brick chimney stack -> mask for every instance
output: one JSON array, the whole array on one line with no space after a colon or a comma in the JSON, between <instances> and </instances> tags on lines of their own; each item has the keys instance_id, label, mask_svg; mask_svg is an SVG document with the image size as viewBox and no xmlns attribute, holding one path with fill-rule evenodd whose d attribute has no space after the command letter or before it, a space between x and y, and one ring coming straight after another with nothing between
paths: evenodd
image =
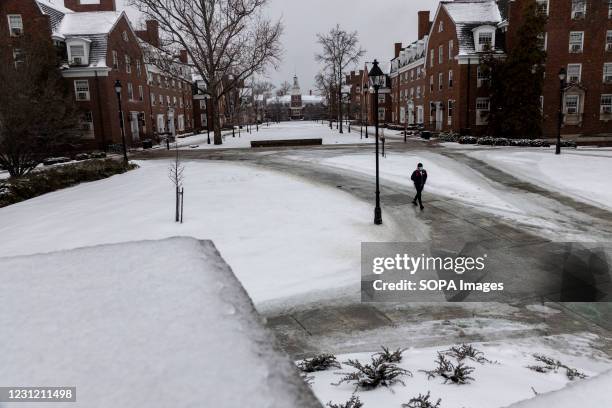
<instances>
[{"instance_id":1,"label":"brick chimney stack","mask_svg":"<svg viewBox=\"0 0 612 408\"><path fill-rule=\"evenodd\" d=\"M82 0L64 0L64 6L67 8L76 12L84 12L107 11L116 11L115 0L99 0L96 2L92 1L82 2Z\"/></svg>"},{"instance_id":2,"label":"brick chimney stack","mask_svg":"<svg viewBox=\"0 0 612 408\"><path fill-rule=\"evenodd\" d=\"M430 11L418 11L418 39L420 40L424 38L429 33L431 26L432 22L430 20Z\"/></svg>"},{"instance_id":3,"label":"brick chimney stack","mask_svg":"<svg viewBox=\"0 0 612 408\"><path fill-rule=\"evenodd\" d=\"M146 29L144 30L136 31L136 35L144 41L156 47L160 47L159 30L159 23L155 20L146 20Z\"/></svg>"},{"instance_id":4,"label":"brick chimney stack","mask_svg":"<svg viewBox=\"0 0 612 408\"><path fill-rule=\"evenodd\" d=\"M185 49L181 50L180 49L179 59L181 63L187 64L188 62L188 55L187 50L183 50Z\"/></svg>"},{"instance_id":5,"label":"brick chimney stack","mask_svg":"<svg viewBox=\"0 0 612 408\"><path fill-rule=\"evenodd\" d=\"M401 51L402 47L402 43L400 42L394 44L394 58L397 58L399 55Z\"/></svg>"}]
</instances>

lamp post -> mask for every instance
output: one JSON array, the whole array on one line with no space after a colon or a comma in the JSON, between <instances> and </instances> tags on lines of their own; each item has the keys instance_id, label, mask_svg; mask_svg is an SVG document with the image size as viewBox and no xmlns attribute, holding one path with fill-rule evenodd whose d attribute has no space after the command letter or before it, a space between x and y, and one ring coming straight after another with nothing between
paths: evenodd
<instances>
[{"instance_id":1,"label":"lamp post","mask_svg":"<svg viewBox=\"0 0 612 408\"><path fill-rule=\"evenodd\" d=\"M382 224L382 211L380 205L380 196L379 173L379 145L378 112L378 100L379 88L385 83L385 75L379 67L378 62L375 58L372 67L368 74L370 83L374 89L374 106L375 128L376 163L376 199L374 217L374 222L377 226Z\"/></svg>"},{"instance_id":2,"label":"lamp post","mask_svg":"<svg viewBox=\"0 0 612 408\"><path fill-rule=\"evenodd\" d=\"M208 94L205 94L204 97L206 109L206 114L207 134L207 144L211 145L210 132L210 121L209 102L210 98Z\"/></svg>"},{"instance_id":3,"label":"lamp post","mask_svg":"<svg viewBox=\"0 0 612 408\"><path fill-rule=\"evenodd\" d=\"M127 165L128 163L127 149L126 145L124 125L122 108L121 97L122 86L119 80L117 79L114 86L118 101L119 119L121 134L122 140L123 156L124 164Z\"/></svg>"},{"instance_id":4,"label":"lamp post","mask_svg":"<svg viewBox=\"0 0 612 408\"><path fill-rule=\"evenodd\" d=\"M563 103L565 86L567 74L565 68L562 67L559 72L558 76L560 81L560 96L558 118L557 141L555 154L560 156L561 150L561 129L563 121Z\"/></svg>"}]
</instances>

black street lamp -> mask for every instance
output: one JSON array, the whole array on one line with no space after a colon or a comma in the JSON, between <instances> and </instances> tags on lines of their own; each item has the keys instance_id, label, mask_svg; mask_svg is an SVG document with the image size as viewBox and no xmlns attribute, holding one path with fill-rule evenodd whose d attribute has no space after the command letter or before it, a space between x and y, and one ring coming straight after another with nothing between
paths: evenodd
<instances>
[{"instance_id":1,"label":"black street lamp","mask_svg":"<svg viewBox=\"0 0 612 408\"><path fill-rule=\"evenodd\" d=\"M563 121L563 104L564 94L566 83L567 71L562 67L559 72L558 76L560 81L560 97L558 117L557 141L555 154L557 155L561 154L561 129Z\"/></svg>"},{"instance_id":2,"label":"black street lamp","mask_svg":"<svg viewBox=\"0 0 612 408\"><path fill-rule=\"evenodd\" d=\"M376 160L376 200L374 216L374 222L377 226L382 224L382 211L380 205L379 167L379 142L378 109L378 101L379 89L385 82L385 76L381 69L379 68L377 59L375 59L372 67L368 74L370 83L374 89L374 107L375 129Z\"/></svg>"},{"instance_id":3,"label":"black street lamp","mask_svg":"<svg viewBox=\"0 0 612 408\"><path fill-rule=\"evenodd\" d=\"M123 153L123 157L125 165L127 166L128 162L127 150L126 145L124 125L122 108L121 97L122 86L119 80L117 79L114 86L118 101L119 116L119 120L122 140Z\"/></svg>"}]
</instances>

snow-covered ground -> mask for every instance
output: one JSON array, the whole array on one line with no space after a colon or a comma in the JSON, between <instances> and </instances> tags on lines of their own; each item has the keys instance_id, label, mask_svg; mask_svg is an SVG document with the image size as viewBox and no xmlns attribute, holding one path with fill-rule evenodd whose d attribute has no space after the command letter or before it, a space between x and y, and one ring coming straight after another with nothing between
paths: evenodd
<instances>
[{"instance_id":1,"label":"snow-covered ground","mask_svg":"<svg viewBox=\"0 0 612 408\"><path fill-rule=\"evenodd\" d=\"M0 324L3 328L0 343L3 353L0 375L4 386L76 386L77 403L50 404L56 407L191 407L207 405L213 407L267 407L316 406L310 394L287 358L277 351L270 333L264 329L247 295L212 243L186 238L174 238L165 240L124 243L26 257L0 258Z\"/></svg>"},{"instance_id":2,"label":"snow-covered ground","mask_svg":"<svg viewBox=\"0 0 612 408\"><path fill-rule=\"evenodd\" d=\"M393 241L394 227L389 220L382 228L372 224L372 208L341 191L309 183L297 178L250 166L218 162L185 162L185 216L183 225L173 223L174 209L173 188L168 176L169 160L139 162L141 168L124 174L51 193L0 209L0 257L44 252L99 244L162 238L181 235L213 240L220 251L256 303L292 296L350 287L356 297L359 289L361 241Z\"/></svg>"},{"instance_id":3,"label":"snow-covered ground","mask_svg":"<svg viewBox=\"0 0 612 408\"><path fill-rule=\"evenodd\" d=\"M270 123L269 127L264 124L259 126L259 133L254 126L250 134L246 132L246 128L241 129L240 136L237 129L233 138L231 132L223 132L224 140L222 145L207 144L207 134L205 133L178 139L179 147L187 149L208 149L231 148L250 148L250 141L265 140L304 139L316 139L321 138L324 145L344 144L373 143L374 137L365 138L365 132L363 138L360 137L359 127L353 127L350 134L345 126L344 133L340 134L336 129L330 129L328 125L309 121L295 121L293 122L282 122L278 124ZM211 141L214 136L211 132Z\"/></svg>"},{"instance_id":4,"label":"snow-covered ground","mask_svg":"<svg viewBox=\"0 0 612 408\"><path fill-rule=\"evenodd\" d=\"M560 156L554 155L554 150L485 149L470 151L468 154L521 179L550 190L558 192L583 202L612 209L612 186L610 182L610 176L612 172L612 152L608 149L581 149L573 150L565 149Z\"/></svg>"},{"instance_id":5,"label":"snow-covered ground","mask_svg":"<svg viewBox=\"0 0 612 408\"><path fill-rule=\"evenodd\" d=\"M533 357L534 353L542 354L559 360L568 366L577 369L592 378L610 369L611 363L606 357L592 348L598 337L589 334L546 337L473 344L476 348L483 352L485 357L493 362L481 364L468 359L463 362L476 370L470 375L475 379L471 383L462 385L446 384L440 377L429 379L427 375L419 370L434 370L437 353L450 347L409 348L404 352L402 362L397 365L412 372L413 376L403 378L406 385L397 384L389 388L382 387L374 390L359 390L357 394L366 407L398 407L421 394L425 395L430 391L433 404L441 397L441 408L492 408L505 407L516 402L533 398L535 392L542 394L561 389L570 383L563 368L554 373L543 374L530 370L526 366L539 364ZM338 372L354 372L353 367L343 364L341 369L332 369L314 374L313 390L321 402L326 403L330 401L337 403L347 401L355 389L354 385L345 383L335 386L341 377ZM608 403L603 405L587 404L588 400L583 400L583 404L572 406L593 407L608 406L612 399L612 392L603 380L595 384L591 391L599 393L601 400ZM337 360L344 362L350 359L356 359L363 363L371 363L370 357L376 350L372 352L340 355ZM563 405L535 404L525 406L542 408ZM586 380L574 380L574 384ZM457 360L450 359L455 365Z\"/></svg>"}]
</instances>

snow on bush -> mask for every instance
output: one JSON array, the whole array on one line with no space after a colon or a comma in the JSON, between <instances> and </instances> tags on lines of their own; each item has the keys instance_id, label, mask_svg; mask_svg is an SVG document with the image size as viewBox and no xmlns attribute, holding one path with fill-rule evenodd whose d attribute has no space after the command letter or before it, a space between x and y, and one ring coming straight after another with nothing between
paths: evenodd
<instances>
[{"instance_id":1,"label":"snow on bush","mask_svg":"<svg viewBox=\"0 0 612 408\"><path fill-rule=\"evenodd\" d=\"M448 359L447 359L443 353L439 352L436 361L437 367L432 370L420 370L426 374L429 380L436 377L440 377L444 378L444 384L448 383L449 381L455 384L467 384L471 381L475 381L475 379L469 375L474 372L475 368L464 364L460 362L454 364Z\"/></svg>"},{"instance_id":2,"label":"snow on bush","mask_svg":"<svg viewBox=\"0 0 612 408\"><path fill-rule=\"evenodd\" d=\"M473 136L463 136L459 138L458 141L461 144L476 144L478 140L479 139Z\"/></svg>"},{"instance_id":3,"label":"snow on bush","mask_svg":"<svg viewBox=\"0 0 612 408\"><path fill-rule=\"evenodd\" d=\"M362 408L363 404L360 400L358 396L353 395L347 402L338 404L333 404L331 401L327 403L327 407L332 408Z\"/></svg>"},{"instance_id":4,"label":"snow on bush","mask_svg":"<svg viewBox=\"0 0 612 408\"><path fill-rule=\"evenodd\" d=\"M336 368L340 369L341 365L333 354L321 354L309 359L305 359L297 364L298 368L302 371L308 373L318 371L322 371L326 370L330 368Z\"/></svg>"},{"instance_id":5,"label":"snow on bush","mask_svg":"<svg viewBox=\"0 0 612 408\"><path fill-rule=\"evenodd\" d=\"M343 376L338 383L332 385L339 385L343 383L353 383L355 386L355 390L361 389L366 390L374 389L380 386L389 387L397 383L405 385L401 377L413 375L410 371L399 367L395 364L386 362L381 358L372 356L371 364L363 364L357 360L349 360L343 363L356 369L357 371L349 373L345 372L338 374Z\"/></svg>"},{"instance_id":6,"label":"snow on bush","mask_svg":"<svg viewBox=\"0 0 612 408\"><path fill-rule=\"evenodd\" d=\"M398 348L394 351L390 351L389 349L381 345L382 351L375 353L374 356L381 358L384 362L393 363L398 363L402 361L402 353L406 350Z\"/></svg>"},{"instance_id":7,"label":"snow on bush","mask_svg":"<svg viewBox=\"0 0 612 408\"><path fill-rule=\"evenodd\" d=\"M559 361L547 356L539 354L534 354L533 356L535 360L542 364L538 365L531 365L527 367L533 371L541 373L557 372L561 368L565 369L566 377L571 381L578 379L584 379L588 377L585 374L577 370L566 365Z\"/></svg>"},{"instance_id":8,"label":"snow on bush","mask_svg":"<svg viewBox=\"0 0 612 408\"><path fill-rule=\"evenodd\" d=\"M440 408L441 400L442 399L438 399L435 403L430 400L430 391L425 395L419 394L419 396L411 399L408 403L402 404L402 408Z\"/></svg>"},{"instance_id":9,"label":"snow on bush","mask_svg":"<svg viewBox=\"0 0 612 408\"><path fill-rule=\"evenodd\" d=\"M487 363L491 363L490 359L485 358L484 353L474 347L474 346L466 344L462 344L458 346L454 346L447 350L443 352L446 355L455 358L458 362L466 359L470 359L481 364Z\"/></svg>"}]
</instances>

